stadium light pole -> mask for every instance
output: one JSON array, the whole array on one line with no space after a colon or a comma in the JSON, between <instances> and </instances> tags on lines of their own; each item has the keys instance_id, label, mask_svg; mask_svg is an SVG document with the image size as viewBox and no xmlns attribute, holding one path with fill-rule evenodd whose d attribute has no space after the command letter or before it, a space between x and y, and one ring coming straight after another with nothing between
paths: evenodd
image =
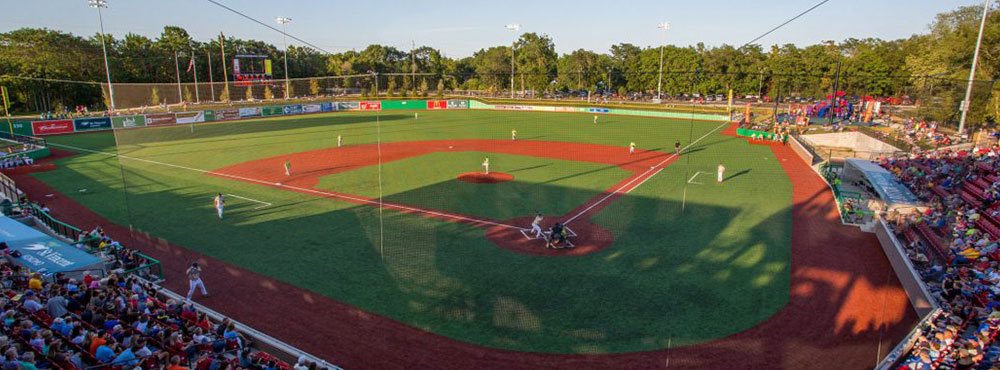
<instances>
[{"instance_id":1,"label":"stadium light pole","mask_svg":"<svg viewBox=\"0 0 1000 370\"><path fill-rule=\"evenodd\" d=\"M964 128L967 116L971 103L970 101L978 59L986 21L990 4L990 0L986 0L984 6L983 15L978 35L970 72L969 79L964 99L961 104L961 113L958 131L958 135L960 136L964 134Z\"/></svg>"},{"instance_id":2,"label":"stadium light pole","mask_svg":"<svg viewBox=\"0 0 1000 370\"><path fill-rule=\"evenodd\" d=\"M288 48L287 43L287 35L285 31L285 25L291 22L291 18L285 17L277 17L276 22L282 26L283 39L284 43L284 58L285 90L285 98L286 100L290 98L288 70L287 57Z\"/></svg>"},{"instance_id":3,"label":"stadium light pole","mask_svg":"<svg viewBox=\"0 0 1000 370\"><path fill-rule=\"evenodd\" d=\"M512 42L511 51L511 65L510 88L511 90L510 95L511 99L514 99L514 84L515 64L514 51L517 38L516 32L520 29L520 24L509 24L504 27L508 30L515 32L515 38Z\"/></svg>"},{"instance_id":4,"label":"stadium light pole","mask_svg":"<svg viewBox=\"0 0 1000 370\"><path fill-rule=\"evenodd\" d=\"M660 49L659 73L657 89L657 97L658 103L661 99L662 76L663 68L663 64L664 46L662 43ZM671 26L669 22L662 22L657 25L657 28L663 30L665 34L670 28Z\"/></svg>"},{"instance_id":5,"label":"stadium light pole","mask_svg":"<svg viewBox=\"0 0 1000 370\"><path fill-rule=\"evenodd\" d=\"M108 85L109 91L109 116L111 116L115 110L114 101L114 92L110 74L110 70L103 26L103 17L101 9L107 7L107 0L89 0L89 5L98 10L101 35L102 47Z\"/></svg>"}]
</instances>

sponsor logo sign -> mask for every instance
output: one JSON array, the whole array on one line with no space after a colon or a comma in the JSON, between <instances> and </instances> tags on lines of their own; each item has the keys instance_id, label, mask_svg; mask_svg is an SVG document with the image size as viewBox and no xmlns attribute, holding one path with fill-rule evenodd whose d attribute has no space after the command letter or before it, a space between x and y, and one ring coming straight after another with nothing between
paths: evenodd
<instances>
[{"instance_id":1,"label":"sponsor logo sign","mask_svg":"<svg viewBox=\"0 0 1000 370\"><path fill-rule=\"evenodd\" d=\"M74 132L73 120L54 120L52 121L36 121L32 122L32 127L34 135L50 135L55 134L70 133Z\"/></svg>"},{"instance_id":2,"label":"sponsor logo sign","mask_svg":"<svg viewBox=\"0 0 1000 370\"><path fill-rule=\"evenodd\" d=\"M146 122L147 126L165 125L174 124L176 123L176 115L173 113L164 113L160 114L146 114Z\"/></svg>"},{"instance_id":3,"label":"sponsor logo sign","mask_svg":"<svg viewBox=\"0 0 1000 370\"><path fill-rule=\"evenodd\" d=\"M359 110L360 108L360 103L358 102L338 102L336 103L337 107L336 110L340 111L355 110Z\"/></svg>"},{"instance_id":4,"label":"sponsor logo sign","mask_svg":"<svg viewBox=\"0 0 1000 370\"><path fill-rule=\"evenodd\" d=\"M141 115L134 115L132 116L117 116L112 118L112 126L117 128L121 128L140 127L146 125L145 121L145 117Z\"/></svg>"},{"instance_id":5,"label":"sponsor logo sign","mask_svg":"<svg viewBox=\"0 0 1000 370\"><path fill-rule=\"evenodd\" d=\"M495 109L502 110L516 110L520 111L533 110L534 108L533 106L519 105L494 105Z\"/></svg>"},{"instance_id":6,"label":"sponsor logo sign","mask_svg":"<svg viewBox=\"0 0 1000 370\"><path fill-rule=\"evenodd\" d=\"M381 108L381 102L377 101L371 101L367 102L360 102L359 104L360 110L380 110Z\"/></svg>"},{"instance_id":7,"label":"sponsor logo sign","mask_svg":"<svg viewBox=\"0 0 1000 370\"><path fill-rule=\"evenodd\" d=\"M303 111L303 107L300 105L285 105L287 106L283 106L283 111L285 115L297 114L301 114Z\"/></svg>"},{"instance_id":8,"label":"sponsor logo sign","mask_svg":"<svg viewBox=\"0 0 1000 370\"><path fill-rule=\"evenodd\" d=\"M217 120L232 120L240 118L238 109L226 109L224 110L216 110L215 115Z\"/></svg>"},{"instance_id":9,"label":"sponsor logo sign","mask_svg":"<svg viewBox=\"0 0 1000 370\"><path fill-rule=\"evenodd\" d=\"M265 116L282 115L283 113L283 108L280 106L268 106L262 108L262 114Z\"/></svg>"},{"instance_id":10,"label":"sponsor logo sign","mask_svg":"<svg viewBox=\"0 0 1000 370\"><path fill-rule=\"evenodd\" d=\"M314 113L321 112L322 108L320 104L304 104L306 105L302 105L302 112L305 113Z\"/></svg>"},{"instance_id":11,"label":"sponsor logo sign","mask_svg":"<svg viewBox=\"0 0 1000 370\"><path fill-rule=\"evenodd\" d=\"M588 112L593 113L609 113L610 111L610 109L604 108L588 108Z\"/></svg>"},{"instance_id":12,"label":"sponsor logo sign","mask_svg":"<svg viewBox=\"0 0 1000 370\"><path fill-rule=\"evenodd\" d=\"M321 111L324 112L331 112L335 110L336 106L334 103L322 103L321 106Z\"/></svg>"},{"instance_id":13,"label":"sponsor logo sign","mask_svg":"<svg viewBox=\"0 0 1000 370\"><path fill-rule=\"evenodd\" d=\"M183 123L190 123L205 122L205 116L204 112L200 111L194 111L188 112L176 113L176 122L180 124Z\"/></svg>"},{"instance_id":14,"label":"sponsor logo sign","mask_svg":"<svg viewBox=\"0 0 1000 370\"><path fill-rule=\"evenodd\" d=\"M447 109L448 107L448 102L446 101L436 101L431 100L427 101L427 110Z\"/></svg>"},{"instance_id":15,"label":"sponsor logo sign","mask_svg":"<svg viewBox=\"0 0 1000 370\"><path fill-rule=\"evenodd\" d=\"M257 117L262 116L262 109L259 107L250 107L246 108L238 108L238 116L242 118L247 117Z\"/></svg>"},{"instance_id":16,"label":"sponsor logo sign","mask_svg":"<svg viewBox=\"0 0 1000 370\"><path fill-rule=\"evenodd\" d=\"M85 118L75 119L74 122L75 130L78 131L104 130L111 129L111 119L106 117L102 117L98 118Z\"/></svg>"},{"instance_id":17,"label":"sponsor logo sign","mask_svg":"<svg viewBox=\"0 0 1000 370\"><path fill-rule=\"evenodd\" d=\"M450 100L448 101L447 102L447 109L468 109L469 107L469 102L466 100Z\"/></svg>"}]
</instances>

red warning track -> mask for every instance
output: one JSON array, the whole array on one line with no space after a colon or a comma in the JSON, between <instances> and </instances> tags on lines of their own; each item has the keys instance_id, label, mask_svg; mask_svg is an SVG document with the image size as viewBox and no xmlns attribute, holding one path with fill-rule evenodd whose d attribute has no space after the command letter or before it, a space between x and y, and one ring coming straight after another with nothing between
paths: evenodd
<instances>
[{"instance_id":1,"label":"red warning track","mask_svg":"<svg viewBox=\"0 0 1000 370\"><path fill-rule=\"evenodd\" d=\"M370 144L314 150L241 163L212 171L211 175L351 202L359 204L390 209L488 228L491 241L503 248L522 253L553 256L569 256L595 252L605 248L614 240L612 235L595 224L584 221L679 158L674 154L655 151L637 150L635 154L630 154L627 147L565 142L494 140L442 140L438 141L422 141ZM379 164L381 154L381 162L385 163L437 152L464 152L468 151L489 152L607 164L617 166L633 174L564 215L546 215L546 227L554 222L573 222L573 229L577 234L573 241L587 247L572 250L544 251L544 243L539 240L530 240L526 237L510 238L505 236L519 236L521 231L530 228L530 220L518 219L503 221L402 204L379 202L375 199L341 192L334 192L315 188L321 177ZM458 180L483 183L509 181L514 176L503 173L466 173L458 175ZM290 176L284 173L285 162L291 165ZM479 163L470 163L470 168L477 168Z\"/></svg>"},{"instance_id":2,"label":"red warning track","mask_svg":"<svg viewBox=\"0 0 1000 370\"><path fill-rule=\"evenodd\" d=\"M534 370L543 369L789 369L836 370L873 368L879 358L901 339L917 319L874 236L840 224L833 197L823 181L786 146L772 146L772 151L793 183L793 206L790 297L785 307L759 325L742 332L702 344L656 351L608 355L556 355L499 350L455 341L296 287L191 251L163 240L137 234L126 243L162 261L168 289L181 292L187 289L184 268L192 261L198 261L207 268L202 277L212 291L225 292L198 301L253 327L350 370L440 369L445 370L486 369ZM48 193L56 196L45 199L55 217L82 226L102 225L109 234L121 238L131 235L128 228L112 223L31 176L16 173L12 176L31 199L42 199Z\"/></svg>"}]
</instances>

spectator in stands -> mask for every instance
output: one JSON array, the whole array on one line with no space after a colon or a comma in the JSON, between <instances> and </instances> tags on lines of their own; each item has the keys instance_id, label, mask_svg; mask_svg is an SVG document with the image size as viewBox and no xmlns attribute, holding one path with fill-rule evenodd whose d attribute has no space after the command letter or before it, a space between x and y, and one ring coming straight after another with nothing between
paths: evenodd
<instances>
[{"instance_id":1,"label":"spectator in stands","mask_svg":"<svg viewBox=\"0 0 1000 370\"><path fill-rule=\"evenodd\" d=\"M55 318L59 318L64 316L68 313L66 308L67 304L66 298L58 294L51 297L46 304L46 308L50 316Z\"/></svg>"}]
</instances>

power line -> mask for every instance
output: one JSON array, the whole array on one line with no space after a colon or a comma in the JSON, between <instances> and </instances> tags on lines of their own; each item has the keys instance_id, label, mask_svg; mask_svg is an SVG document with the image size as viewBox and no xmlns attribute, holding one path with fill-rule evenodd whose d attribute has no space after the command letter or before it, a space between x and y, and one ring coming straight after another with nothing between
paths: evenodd
<instances>
[{"instance_id":1,"label":"power line","mask_svg":"<svg viewBox=\"0 0 1000 370\"><path fill-rule=\"evenodd\" d=\"M790 23L808 13L822 5L830 1L831 0L824 0L819 3L808 9L796 16L775 27L754 39L741 46L740 49L752 44L757 41L765 37L771 33Z\"/></svg>"},{"instance_id":2,"label":"power line","mask_svg":"<svg viewBox=\"0 0 1000 370\"><path fill-rule=\"evenodd\" d=\"M247 15L239 11L229 7L214 0L205 0L207 1L245 18L261 25L274 31L282 34L288 37L298 41L315 49L323 52L327 54L334 54L322 48L283 31L279 29Z\"/></svg>"}]
</instances>

